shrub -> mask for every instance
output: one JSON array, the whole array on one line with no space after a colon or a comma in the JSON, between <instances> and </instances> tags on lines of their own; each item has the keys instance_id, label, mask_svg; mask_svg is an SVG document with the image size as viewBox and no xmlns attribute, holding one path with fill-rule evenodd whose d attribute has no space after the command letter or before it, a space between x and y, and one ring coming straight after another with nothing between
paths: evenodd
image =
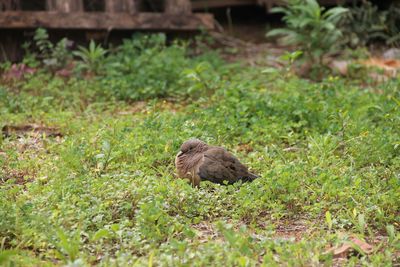
<instances>
[{"instance_id":1,"label":"shrub","mask_svg":"<svg viewBox=\"0 0 400 267\"><path fill-rule=\"evenodd\" d=\"M400 5L397 3L392 3L387 10L379 10L379 8L368 1L362 1L362 5L354 5L346 15L341 26L345 38L345 42L349 45L353 47L367 45L377 41L382 41L389 45L400 45Z\"/></svg>"},{"instance_id":2,"label":"shrub","mask_svg":"<svg viewBox=\"0 0 400 267\"><path fill-rule=\"evenodd\" d=\"M92 39L91 41L88 48L81 46L78 47L78 51L74 51L73 54L81 60L78 64L77 66L78 70L85 71L89 72L93 74L100 74L103 68L104 68L105 59L106 53L107 55L107 50L101 47L101 45L96 45L94 41Z\"/></svg>"},{"instance_id":3,"label":"shrub","mask_svg":"<svg viewBox=\"0 0 400 267\"><path fill-rule=\"evenodd\" d=\"M296 45L303 51L307 61L320 67L324 62L324 57L332 53L337 52L341 43L340 40L342 32L338 26L340 21L344 16L348 9L337 7L327 10L319 5L316 0L291 0L286 7L278 7L271 10L276 13L284 13L283 19L286 24L286 28L274 29L266 34L270 37L283 35L285 44Z\"/></svg>"},{"instance_id":4,"label":"shrub","mask_svg":"<svg viewBox=\"0 0 400 267\"><path fill-rule=\"evenodd\" d=\"M30 43L23 44L23 46L27 53L27 57L31 59L30 63L36 65L35 60L39 61L47 70L54 71L65 67L70 59L72 58L69 50L68 49L69 43L68 39L64 38L58 42L54 44L49 40L49 35L46 29L39 28L35 31L34 40L34 46L32 47ZM31 53L32 50L36 52Z\"/></svg>"},{"instance_id":5,"label":"shrub","mask_svg":"<svg viewBox=\"0 0 400 267\"><path fill-rule=\"evenodd\" d=\"M185 55L186 51L185 46L179 45L175 43L170 46L166 46L166 37L162 33L157 35L139 36L135 36L131 39L125 40L115 53L111 54L108 59L105 69L105 73L102 79L102 83L120 99L129 100L135 100L153 97L165 97L179 90L177 86L181 76L182 71L189 65L189 61Z\"/></svg>"},{"instance_id":6,"label":"shrub","mask_svg":"<svg viewBox=\"0 0 400 267\"><path fill-rule=\"evenodd\" d=\"M112 92L117 98L128 101L160 97L169 97L188 96L199 89L197 85L193 85L194 80L187 77L196 72L199 67L204 74L204 64L198 64L198 59L187 57L187 46L183 43L175 42L167 47L166 36L163 34L154 34L152 35L135 35L130 39L126 39L120 47L108 56L104 73L101 78L101 82L104 87ZM212 67L209 63L206 68L207 70L212 69ZM201 58L202 62L208 58ZM209 87L204 89L210 90L213 88Z\"/></svg>"}]
</instances>

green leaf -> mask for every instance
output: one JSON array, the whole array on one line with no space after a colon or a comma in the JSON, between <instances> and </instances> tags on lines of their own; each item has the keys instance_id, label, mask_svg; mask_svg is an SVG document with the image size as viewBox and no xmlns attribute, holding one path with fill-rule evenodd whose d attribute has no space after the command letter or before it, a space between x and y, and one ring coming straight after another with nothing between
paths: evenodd
<instances>
[{"instance_id":1,"label":"green leaf","mask_svg":"<svg viewBox=\"0 0 400 267\"><path fill-rule=\"evenodd\" d=\"M152 267L153 266L153 262L154 252L151 252L149 258L148 263L148 267Z\"/></svg>"},{"instance_id":2,"label":"green leaf","mask_svg":"<svg viewBox=\"0 0 400 267\"><path fill-rule=\"evenodd\" d=\"M103 151L108 152L110 151L111 147L110 143L106 140L104 140L102 144L102 149Z\"/></svg>"},{"instance_id":3,"label":"green leaf","mask_svg":"<svg viewBox=\"0 0 400 267\"><path fill-rule=\"evenodd\" d=\"M113 224L110 226L111 230L113 230L114 232L118 232L116 231L120 230L120 225L118 224Z\"/></svg>"},{"instance_id":4,"label":"green leaf","mask_svg":"<svg viewBox=\"0 0 400 267\"><path fill-rule=\"evenodd\" d=\"M395 240L396 236L396 231L393 225L387 225L386 227L386 231L391 242L394 240Z\"/></svg>"},{"instance_id":5,"label":"green leaf","mask_svg":"<svg viewBox=\"0 0 400 267\"><path fill-rule=\"evenodd\" d=\"M97 159L101 159L105 157L105 155L106 154L103 153L95 155L96 160Z\"/></svg>"},{"instance_id":6,"label":"green leaf","mask_svg":"<svg viewBox=\"0 0 400 267\"><path fill-rule=\"evenodd\" d=\"M110 232L106 229L101 229L97 231L94 235L92 239L94 241L96 241L100 239L105 238L105 239L111 237L111 236Z\"/></svg>"},{"instance_id":7,"label":"green leaf","mask_svg":"<svg viewBox=\"0 0 400 267\"><path fill-rule=\"evenodd\" d=\"M326 12L323 14L323 18L332 23L336 23L341 19L342 19L345 13L349 12L350 11L346 8L340 7L336 7L330 9Z\"/></svg>"},{"instance_id":8,"label":"green leaf","mask_svg":"<svg viewBox=\"0 0 400 267\"><path fill-rule=\"evenodd\" d=\"M325 214L325 215L326 222L330 231L332 228L332 223L333 225L332 218L331 214L328 210Z\"/></svg>"},{"instance_id":9,"label":"green leaf","mask_svg":"<svg viewBox=\"0 0 400 267\"><path fill-rule=\"evenodd\" d=\"M286 29L280 28L282 29L275 29L268 32L266 36L269 37L277 36L282 35L291 35L295 33L294 31L287 29Z\"/></svg>"},{"instance_id":10,"label":"green leaf","mask_svg":"<svg viewBox=\"0 0 400 267\"><path fill-rule=\"evenodd\" d=\"M270 12L273 13L287 13L288 11L288 9L283 7L275 7L271 8Z\"/></svg>"},{"instance_id":11,"label":"green leaf","mask_svg":"<svg viewBox=\"0 0 400 267\"><path fill-rule=\"evenodd\" d=\"M365 218L364 214L359 214L358 217L358 224L360 232L363 233L365 232L366 223L365 222Z\"/></svg>"},{"instance_id":12,"label":"green leaf","mask_svg":"<svg viewBox=\"0 0 400 267\"><path fill-rule=\"evenodd\" d=\"M16 250L4 250L0 251L0 266L6 266L5 264L11 260L12 256L17 255L18 251Z\"/></svg>"}]
</instances>

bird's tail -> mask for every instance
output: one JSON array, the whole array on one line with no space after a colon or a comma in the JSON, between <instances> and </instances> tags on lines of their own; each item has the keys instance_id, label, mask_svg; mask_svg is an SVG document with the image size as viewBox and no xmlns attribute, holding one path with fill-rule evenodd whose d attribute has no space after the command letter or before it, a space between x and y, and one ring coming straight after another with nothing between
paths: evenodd
<instances>
[{"instance_id":1,"label":"bird's tail","mask_svg":"<svg viewBox=\"0 0 400 267\"><path fill-rule=\"evenodd\" d=\"M247 175L240 179L244 182L251 182L256 179L260 177L259 176L249 172Z\"/></svg>"}]
</instances>

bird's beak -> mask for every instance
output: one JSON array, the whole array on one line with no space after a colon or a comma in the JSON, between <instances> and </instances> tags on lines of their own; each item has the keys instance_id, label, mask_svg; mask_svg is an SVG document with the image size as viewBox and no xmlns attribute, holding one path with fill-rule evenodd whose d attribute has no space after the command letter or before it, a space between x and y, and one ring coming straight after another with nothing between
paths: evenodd
<instances>
[{"instance_id":1,"label":"bird's beak","mask_svg":"<svg viewBox=\"0 0 400 267\"><path fill-rule=\"evenodd\" d=\"M181 151L179 151L177 155L177 157L179 157L184 153Z\"/></svg>"}]
</instances>

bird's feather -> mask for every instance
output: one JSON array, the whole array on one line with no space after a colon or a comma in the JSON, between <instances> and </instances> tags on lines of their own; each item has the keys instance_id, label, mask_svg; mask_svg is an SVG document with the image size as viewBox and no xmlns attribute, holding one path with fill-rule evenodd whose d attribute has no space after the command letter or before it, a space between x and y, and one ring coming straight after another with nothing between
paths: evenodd
<instances>
[{"instance_id":1,"label":"bird's feather","mask_svg":"<svg viewBox=\"0 0 400 267\"><path fill-rule=\"evenodd\" d=\"M245 181L251 181L258 177L258 176L249 172L246 166L241 163L235 156L224 149L225 148L214 146L209 146L197 139L192 139L187 141L182 145L181 150L178 154L175 161L179 177L183 178L187 178L195 181L195 185L199 184L201 180L207 180L216 183L222 184L226 183L231 184L240 180Z\"/></svg>"}]
</instances>

